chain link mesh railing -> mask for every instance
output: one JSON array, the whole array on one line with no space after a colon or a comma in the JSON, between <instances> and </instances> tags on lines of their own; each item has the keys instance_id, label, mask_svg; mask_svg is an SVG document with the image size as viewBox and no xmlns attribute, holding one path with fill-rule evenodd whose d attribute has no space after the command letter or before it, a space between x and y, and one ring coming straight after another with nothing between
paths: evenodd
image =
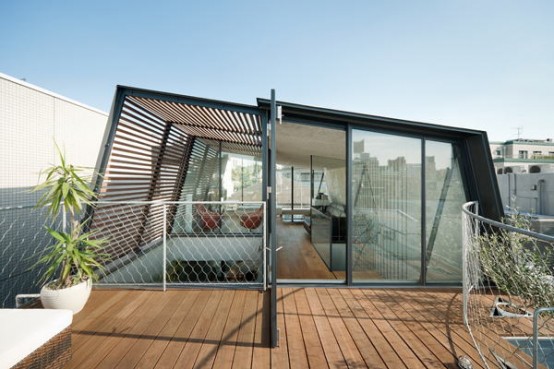
<instances>
[{"instance_id":1,"label":"chain link mesh railing","mask_svg":"<svg viewBox=\"0 0 554 369\"><path fill-rule=\"evenodd\" d=\"M266 252L265 203L261 202L96 202L86 227L98 238L107 239L104 251L110 257L104 269L99 271L97 286L155 287L200 286L214 286L266 288ZM38 293L42 284L40 279L45 267L36 264L52 241L51 236L46 232L45 225L59 230L63 229L63 216L53 221L48 219L45 210L31 206L0 208L0 304L2 308L14 308L16 295Z\"/></svg>"},{"instance_id":2,"label":"chain link mesh railing","mask_svg":"<svg viewBox=\"0 0 554 369\"><path fill-rule=\"evenodd\" d=\"M554 294L554 237L530 231L528 219L517 214L508 217L501 223L479 216L478 202L470 202L463 205L463 237L464 251L463 255L464 275L464 320L485 367L492 368L554 368Z\"/></svg>"},{"instance_id":3,"label":"chain link mesh railing","mask_svg":"<svg viewBox=\"0 0 554 369\"><path fill-rule=\"evenodd\" d=\"M51 244L51 237L44 228L48 226L58 230L62 228L62 216L55 220L48 219L45 209L36 208L32 205L24 206L6 207L0 208L0 308L11 308L15 306L15 298L17 294L26 293L38 293L40 289L40 278L45 266L35 265L44 253L45 248Z\"/></svg>"},{"instance_id":4,"label":"chain link mesh railing","mask_svg":"<svg viewBox=\"0 0 554 369\"><path fill-rule=\"evenodd\" d=\"M110 261L102 272L97 285L124 285L173 287L189 285L216 286L265 287L265 204L261 202L99 202L96 206L90 226L96 237L108 240L105 251L110 257Z\"/></svg>"}]
</instances>

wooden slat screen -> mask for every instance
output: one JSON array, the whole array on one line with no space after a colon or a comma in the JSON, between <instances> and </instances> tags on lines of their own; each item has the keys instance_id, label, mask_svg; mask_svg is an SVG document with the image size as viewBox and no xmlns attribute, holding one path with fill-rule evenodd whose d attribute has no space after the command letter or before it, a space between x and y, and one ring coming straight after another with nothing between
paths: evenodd
<instances>
[{"instance_id":1,"label":"wooden slat screen","mask_svg":"<svg viewBox=\"0 0 554 369\"><path fill-rule=\"evenodd\" d=\"M176 124L187 133L196 137L211 139L221 141L261 147L261 120L259 116L230 110L212 108L194 105L182 104L154 99L149 99L141 97L129 97L132 101L146 108L165 120Z\"/></svg>"},{"instance_id":2,"label":"wooden slat screen","mask_svg":"<svg viewBox=\"0 0 554 369\"><path fill-rule=\"evenodd\" d=\"M183 172L192 138L174 125L166 122L128 99L126 99L117 125L108 163L99 192L99 201L148 201L159 200L174 201L178 199ZM108 237L111 241L106 251L114 259L137 249L162 235L163 210L162 206L144 205L100 205L94 212L90 228L97 232L96 237ZM114 230L125 230L118 233Z\"/></svg>"},{"instance_id":3,"label":"wooden slat screen","mask_svg":"<svg viewBox=\"0 0 554 369\"><path fill-rule=\"evenodd\" d=\"M219 158L217 148L212 147L197 139L195 139L189 159L187 174L180 196L180 201L215 201L219 200L218 187L218 164ZM211 198L208 194L212 194Z\"/></svg>"},{"instance_id":4,"label":"wooden slat screen","mask_svg":"<svg viewBox=\"0 0 554 369\"><path fill-rule=\"evenodd\" d=\"M98 195L100 201L120 201L129 202L138 201L219 200L219 146L224 151L258 156L261 150L261 119L259 114L248 113L248 109L216 108L209 104L191 104L163 98L159 94L154 97L135 96L131 93L125 97L121 113L116 119L116 126L107 165ZM106 251L115 259L133 252L138 252L146 244L161 237L163 230L163 207L159 205L128 205L100 204L92 213L90 228L96 232L97 236L112 239ZM168 232L178 209L173 206L168 213Z\"/></svg>"}]
</instances>

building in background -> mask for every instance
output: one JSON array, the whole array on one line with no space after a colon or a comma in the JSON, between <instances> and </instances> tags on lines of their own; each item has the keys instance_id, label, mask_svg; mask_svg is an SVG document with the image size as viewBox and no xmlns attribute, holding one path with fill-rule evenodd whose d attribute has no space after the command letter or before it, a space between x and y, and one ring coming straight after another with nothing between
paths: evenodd
<instances>
[{"instance_id":1,"label":"building in background","mask_svg":"<svg viewBox=\"0 0 554 369\"><path fill-rule=\"evenodd\" d=\"M549 138L544 140L526 139L518 139L501 142L491 142L490 146L498 181L499 188L503 204L507 210L529 214L532 229L538 232L554 236L554 141Z\"/></svg>"},{"instance_id":2,"label":"building in background","mask_svg":"<svg viewBox=\"0 0 554 369\"><path fill-rule=\"evenodd\" d=\"M530 139L520 139L510 140L503 142L491 142L490 145L494 164L497 174L520 173L537 173L554 172L554 143L550 137L544 140Z\"/></svg>"},{"instance_id":3,"label":"building in background","mask_svg":"<svg viewBox=\"0 0 554 369\"><path fill-rule=\"evenodd\" d=\"M30 191L38 183L40 172L47 166L56 162L56 143L65 154L68 160L73 164L91 168L95 167L107 120L106 113L7 75L0 73L0 135L2 141L0 151L0 307L13 306L15 294L36 292L36 270L31 273L30 268L50 241L43 228L45 224L44 214L33 208L39 194Z\"/></svg>"}]
</instances>

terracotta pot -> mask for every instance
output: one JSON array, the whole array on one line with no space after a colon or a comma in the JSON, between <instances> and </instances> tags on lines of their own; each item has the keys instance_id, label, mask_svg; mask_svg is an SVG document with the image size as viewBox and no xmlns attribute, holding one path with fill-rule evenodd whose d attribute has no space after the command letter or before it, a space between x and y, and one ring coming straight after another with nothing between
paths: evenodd
<instances>
[{"instance_id":1,"label":"terracotta pot","mask_svg":"<svg viewBox=\"0 0 554 369\"><path fill-rule=\"evenodd\" d=\"M71 287L62 289L50 289L46 284L41 290L40 296L43 307L49 309L63 309L72 310L74 315L82 310L90 295L92 287L92 281L88 280L80 283Z\"/></svg>"}]
</instances>

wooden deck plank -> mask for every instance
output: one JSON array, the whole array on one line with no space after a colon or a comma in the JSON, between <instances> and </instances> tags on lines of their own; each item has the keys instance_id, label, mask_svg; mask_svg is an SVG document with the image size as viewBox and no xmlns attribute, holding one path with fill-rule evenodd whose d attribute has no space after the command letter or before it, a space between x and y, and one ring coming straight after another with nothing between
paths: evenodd
<instances>
[{"instance_id":1,"label":"wooden deck plank","mask_svg":"<svg viewBox=\"0 0 554 369\"><path fill-rule=\"evenodd\" d=\"M125 334L128 337L123 340L113 338L107 343L116 345L110 352L96 367L98 369L110 369L124 365L119 365L120 361L135 344L141 341L143 337L147 336L156 335L158 331L162 328L166 321L177 306L178 300L173 298L174 291L167 293L160 293L156 296L157 302L153 308L148 310L148 314L143 315L142 319L132 328L130 332Z\"/></svg>"},{"instance_id":2,"label":"wooden deck plank","mask_svg":"<svg viewBox=\"0 0 554 369\"><path fill-rule=\"evenodd\" d=\"M336 307L327 289L319 289L317 290L319 298L337 342L344 358L345 364L349 367L356 367L364 364L364 361L348 329Z\"/></svg>"},{"instance_id":3,"label":"wooden deck plank","mask_svg":"<svg viewBox=\"0 0 554 369\"><path fill-rule=\"evenodd\" d=\"M505 336L510 336L512 332L517 336L530 334L530 331L526 334L521 334L527 329L529 329L531 319L527 318L503 319L490 317L490 309L486 308L485 315L482 317L486 322L484 327L473 327L473 332L481 342L489 347L489 349L482 350L482 354L486 357L489 363L496 363L496 359L491 352L491 348L499 355L518 367L527 367L526 362L531 362L531 357L524 353L518 350L503 338ZM457 329L454 326L453 332L461 337L465 338L466 344L460 348L463 351L469 353L472 357L477 358L478 354L472 354L473 343L465 327ZM439 309L438 315L443 315L446 308L444 299L440 299L437 305ZM422 291L422 296L430 296L430 298L437 299L436 294L432 291ZM502 338L494 330L498 329L502 327ZM461 299L458 303L452 304L460 308ZM478 331L484 334L479 336ZM490 301L492 307L492 299Z\"/></svg>"},{"instance_id":4,"label":"wooden deck plank","mask_svg":"<svg viewBox=\"0 0 554 369\"><path fill-rule=\"evenodd\" d=\"M450 363L455 366L456 354L450 348L442 345L420 322L424 322L434 318L432 308L427 312L421 312L421 309L413 306L403 298L398 298L396 294L389 295L390 301L390 310L392 314L389 318L401 322L401 326L399 330L404 338L409 338L409 342L414 342L413 347L414 351L426 366L431 367L444 367L444 363ZM433 325L432 329L436 329Z\"/></svg>"},{"instance_id":5,"label":"wooden deck plank","mask_svg":"<svg viewBox=\"0 0 554 369\"><path fill-rule=\"evenodd\" d=\"M462 353L469 357L478 367L481 360L478 353L473 346L473 343L463 323L463 319L461 311L461 299L458 294L454 295L447 301L437 292L429 293L426 291L422 290L417 293L413 290L405 297L409 300L405 303L414 307L417 304L409 301L417 298L419 306L433 302L434 310L430 312L420 309L420 314L426 314L427 319L416 317L416 319L420 319L425 330L434 336L444 347L448 347L453 353L454 356L458 356ZM453 306L457 306L458 312L455 317L451 312ZM482 353L491 360L495 360L488 351ZM459 301L457 303L452 300L458 296ZM432 318L428 315L432 313ZM498 336L497 339L502 340Z\"/></svg>"},{"instance_id":6,"label":"wooden deck plank","mask_svg":"<svg viewBox=\"0 0 554 369\"><path fill-rule=\"evenodd\" d=\"M482 366L461 317L461 299L456 290L417 289L295 288L278 288L278 326L280 330L280 348L269 349L269 293L244 290L199 290L139 291L95 290L88 306L74 318L74 356L67 368L193 368L344 368L348 367L385 369L455 367L456 357L463 354L470 355L475 369ZM493 336L486 336L490 344L494 343Z\"/></svg>"},{"instance_id":7,"label":"wooden deck plank","mask_svg":"<svg viewBox=\"0 0 554 369\"><path fill-rule=\"evenodd\" d=\"M177 334L180 327L183 323L188 315L188 312L193 309L202 291L196 290L191 290L186 293L178 311L172 317L164 327L159 335L165 338L162 340L156 339L149 347L135 367L141 369L154 368L158 361L173 338Z\"/></svg>"},{"instance_id":8,"label":"wooden deck plank","mask_svg":"<svg viewBox=\"0 0 554 369\"><path fill-rule=\"evenodd\" d=\"M421 322L419 326L426 334L434 339L430 338L428 342L435 352L440 353L444 350L448 351L454 360L464 352L475 364L474 366L479 367L478 363L480 359L477 352L473 348L469 335L463 323L463 318L461 314L461 306L456 309L452 309L452 305L461 305L461 299L457 304L452 301L457 298L457 294L448 294L452 297L445 302L443 296L440 291L428 295L424 290L418 291L411 291L404 296L395 296L395 300L407 309L407 314L414 320ZM433 309L421 309L416 307L424 304L427 306L432 303ZM415 298L420 300L419 305L412 301ZM442 357L442 361L446 361L448 357Z\"/></svg>"},{"instance_id":9,"label":"wooden deck plank","mask_svg":"<svg viewBox=\"0 0 554 369\"><path fill-rule=\"evenodd\" d=\"M187 343L196 324L201 317L205 310L206 305L210 299L213 291L202 291L195 303L196 308L190 310L181 323L175 334L165 349L155 366L156 369L169 368L174 368L177 360L186 343Z\"/></svg>"},{"instance_id":10,"label":"wooden deck plank","mask_svg":"<svg viewBox=\"0 0 554 369\"><path fill-rule=\"evenodd\" d=\"M143 291L121 291L126 293L121 294L112 292L112 298L104 300L103 296L109 296L110 291L95 291L95 293L78 317L85 316L82 320L80 319L75 321L72 327L72 344L78 348L73 350L74 357L80 349L84 349L90 342L94 342L96 332L119 323L115 316L117 312L129 305L129 301L136 301L134 306L138 307L141 302L149 295Z\"/></svg>"},{"instance_id":11,"label":"wooden deck plank","mask_svg":"<svg viewBox=\"0 0 554 369\"><path fill-rule=\"evenodd\" d=\"M209 328L204 341L194 364L194 368L211 368L215 359L219 345L222 340L224 330L231 308L232 302L236 299L234 299L236 291L232 290L228 290L226 291L222 291L222 299L218 311L218 317L212 321Z\"/></svg>"},{"instance_id":12,"label":"wooden deck plank","mask_svg":"<svg viewBox=\"0 0 554 369\"><path fill-rule=\"evenodd\" d=\"M371 310L377 326L380 331L385 337L392 347L393 346L405 365L409 368L424 368L425 366L414 353L398 333L394 326L394 322L386 319L383 314L388 308L382 300L384 295L374 293L374 290L368 290L370 289L362 291L366 298L365 302L366 308Z\"/></svg>"},{"instance_id":13,"label":"wooden deck plank","mask_svg":"<svg viewBox=\"0 0 554 369\"><path fill-rule=\"evenodd\" d=\"M296 289L289 289L285 292L287 293L286 298L283 298L283 308L286 330L287 346L290 368L293 369L297 368L302 369L308 367L308 362L307 353L305 347L303 333L298 316L298 313L296 305L296 301L294 297L300 290Z\"/></svg>"},{"instance_id":14,"label":"wooden deck plank","mask_svg":"<svg viewBox=\"0 0 554 369\"><path fill-rule=\"evenodd\" d=\"M246 291L241 290L236 292L232 303L230 312L228 316L221 342L216 355L213 368L231 368L233 363L237 343L237 339L241 324L242 311L245 301Z\"/></svg>"},{"instance_id":15,"label":"wooden deck plank","mask_svg":"<svg viewBox=\"0 0 554 369\"><path fill-rule=\"evenodd\" d=\"M198 320L195 324L194 328L182 350L179 357L173 367L182 368L192 368L208 333L211 322L215 319L217 319L217 313L219 309L219 304L223 295L222 291L218 290L214 290L210 292L210 297L206 305L204 310Z\"/></svg>"},{"instance_id":16,"label":"wooden deck plank","mask_svg":"<svg viewBox=\"0 0 554 369\"><path fill-rule=\"evenodd\" d=\"M252 368L269 368L271 364L270 347L270 340L269 301L270 297L269 293L260 293L258 296L258 300L256 322L256 326L254 340L254 344L252 362Z\"/></svg>"},{"instance_id":17,"label":"wooden deck plank","mask_svg":"<svg viewBox=\"0 0 554 369\"><path fill-rule=\"evenodd\" d=\"M315 289L306 289L306 294L313 317L326 359L330 367L334 368L347 365L345 359L339 347L339 343L336 339L319 298Z\"/></svg>"},{"instance_id":18,"label":"wooden deck plank","mask_svg":"<svg viewBox=\"0 0 554 369\"><path fill-rule=\"evenodd\" d=\"M277 291L277 321L279 332L279 346L271 350L271 366L277 368L289 369L290 366L288 354L288 348L286 330L286 322L284 316L283 299L288 295L290 288L278 288Z\"/></svg>"},{"instance_id":19,"label":"wooden deck plank","mask_svg":"<svg viewBox=\"0 0 554 369\"><path fill-rule=\"evenodd\" d=\"M139 364L145 355L156 342L169 342L170 338L168 328L173 327L176 321L181 321L187 304L187 294L184 294L180 291L167 291L170 295L171 303L166 308L160 316L155 318L148 336L144 336L137 340L134 344L122 358L117 366L124 368L133 368ZM143 361L148 362L148 360Z\"/></svg>"},{"instance_id":20,"label":"wooden deck plank","mask_svg":"<svg viewBox=\"0 0 554 369\"><path fill-rule=\"evenodd\" d=\"M376 318L372 307L363 302L368 298L363 293L363 291L353 289L351 290L341 290L341 292L350 306L351 306L355 316L366 334L369 338L382 360L389 369L400 368L406 368L406 366L394 347L389 342L379 329L375 321Z\"/></svg>"},{"instance_id":21,"label":"wooden deck plank","mask_svg":"<svg viewBox=\"0 0 554 369\"><path fill-rule=\"evenodd\" d=\"M298 317L304 341L304 345L307 355L308 363L310 368L330 368L326 360L325 361L325 356L313 317L309 305L305 289L300 289L294 294Z\"/></svg>"},{"instance_id":22,"label":"wooden deck plank","mask_svg":"<svg viewBox=\"0 0 554 369\"><path fill-rule=\"evenodd\" d=\"M117 343L123 344L129 335L134 335L141 332L144 327L144 323L147 319L146 312L140 309L141 302L147 305L152 305L153 309L157 312L163 307L163 304L159 304L158 297L154 294L142 294L145 298L144 300L140 299L134 304L130 304L115 314L116 320L114 323L114 328L110 329L106 327L95 334L103 338L102 339L93 341L86 346L92 351L85 350L81 350L74 353L76 359L81 361L81 367L92 368L96 367L104 358L108 356L115 347ZM91 356L91 352L96 353ZM121 324L118 324L118 319Z\"/></svg>"},{"instance_id":23,"label":"wooden deck plank","mask_svg":"<svg viewBox=\"0 0 554 369\"><path fill-rule=\"evenodd\" d=\"M242 369L243 368L250 368L252 365L253 345L255 334L257 307L257 299L251 298L247 298L245 301L244 308L241 320L241 325L237 340L237 344L234 358L232 368Z\"/></svg>"},{"instance_id":24,"label":"wooden deck plank","mask_svg":"<svg viewBox=\"0 0 554 369\"><path fill-rule=\"evenodd\" d=\"M381 307L386 306L380 311L383 318L390 322L398 334L406 344L427 368L444 368L443 362L447 362L454 359L453 355L438 345L434 345L434 340L426 340L425 331L420 329L420 326L410 325L411 321L411 316L407 314L402 305L398 303L388 293L386 303L381 302ZM440 355L444 361L440 361L437 355ZM387 290L380 291L381 294ZM379 305L375 306L380 309ZM456 363L452 362L453 366Z\"/></svg>"},{"instance_id":25,"label":"wooden deck plank","mask_svg":"<svg viewBox=\"0 0 554 369\"><path fill-rule=\"evenodd\" d=\"M386 366L373 344L361 325L353 311L354 307L350 306L342 293L342 290L336 289L328 289L328 292L338 312L349 332L355 344L363 359L366 366L377 369L385 369Z\"/></svg>"}]
</instances>

